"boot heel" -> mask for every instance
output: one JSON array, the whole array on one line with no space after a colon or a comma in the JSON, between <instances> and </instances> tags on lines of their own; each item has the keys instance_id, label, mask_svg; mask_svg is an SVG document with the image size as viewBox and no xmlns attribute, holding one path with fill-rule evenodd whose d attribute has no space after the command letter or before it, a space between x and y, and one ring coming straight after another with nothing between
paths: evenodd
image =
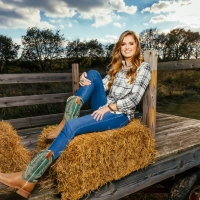
<instances>
[{"instance_id":1,"label":"boot heel","mask_svg":"<svg viewBox=\"0 0 200 200\"><path fill-rule=\"evenodd\" d=\"M30 193L26 191L21 188L19 189L18 190L17 188L16 193L25 198L26 198L27 200L30 195Z\"/></svg>"}]
</instances>

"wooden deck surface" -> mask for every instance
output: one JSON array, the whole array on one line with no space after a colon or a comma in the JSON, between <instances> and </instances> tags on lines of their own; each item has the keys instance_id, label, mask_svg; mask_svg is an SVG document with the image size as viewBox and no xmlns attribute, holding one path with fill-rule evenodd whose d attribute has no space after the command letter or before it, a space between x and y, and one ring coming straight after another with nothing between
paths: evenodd
<instances>
[{"instance_id":1,"label":"wooden deck surface","mask_svg":"<svg viewBox=\"0 0 200 200\"><path fill-rule=\"evenodd\" d=\"M199 140L200 132L200 120L193 119L177 116L166 114L161 113L157 113L156 126L156 141L158 156L157 154L157 159L161 159L172 154L183 151L196 145L200 144L200 138ZM41 132L43 128L44 127L39 127L41 128L32 128L28 129L18 130L18 133L21 137L23 142L26 147L31 150L35 149L37 142L37 138Z\"/></svg>"},{"instance_id":2,"label":"wooden deck surface","mask_svg":"<svg viewBox=\"0 0 200 200\"><path fill-rule=\"evenodd\" d=\"M170 155L178 153L184 151L197 145L200 145L200 120L193 119L182 117L166 114L157 113L156 136L156 140L157 150L158 154L157 159L161 159Z\"/></svg>"},{"instance_id":3,"label":"wooden deck surface","mask_svg":"<svg viewBox=\"0 0 200 200\"><path fill-rule=\"evenodd\" d=\"M111 183L110 185L105 187L99 191L99 196L97 192L88 199L97 199L101 200L106 199L119 199L127 195L131 192L135 192L146 187L150 186L151 183L154 184L160 180L160 181L170 177L172 175L174 175L188 169L191 165L191 161L199 165L200 163L197 158L200 154L200 120L193 119L171 115L167 114L157 113L156 134L157 153L156 162L148 167L144 170L140 170L119 181L114 184ZM23 142L26 147L31 150L35 150L38 135L42 132L42 127L40 128L34 128L23 130L19 130L18 133L22 139ZM60 198L47 191L38 196L39 192L33 192L33 195L28 199L33 200L41 199L56 200ZM134 180L138 184L141 180L141 184L137 185L137 187L133 187ZM153 177L155 174L156 178L152 178L152 180L150 183L150 177ZM163 169L166 172L162 174ZM162 166L166 166L165 170ZM48 195L44 199L44 195ZM125 192L120 192L121 189ZM24 198L19 198L20 200Z\"/></svg>"}]
</instances>

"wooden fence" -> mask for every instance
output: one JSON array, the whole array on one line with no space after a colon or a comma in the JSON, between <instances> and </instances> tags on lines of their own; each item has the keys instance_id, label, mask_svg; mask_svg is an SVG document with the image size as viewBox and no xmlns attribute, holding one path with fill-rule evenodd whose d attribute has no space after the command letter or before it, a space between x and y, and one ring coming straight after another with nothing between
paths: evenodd
<instances>
[{"instance_id":1,"label":"wooden fence","mask_svg":"<svg viewBox=\"0 0 200 200\"><path fill-rule=\"evenodd\" d=\"M67 82L72 83L72 91L67 93L48 94L34 95L25 96L5 97L0 97L0 108L12 107L19 106L24 106L40 104L56 103L61 102L65 102L68 97L74 94L77 90L79 86L79 69L78 64L72 64L72 73L48 73L26 74L0 74L0 84L34 83L61 82ZM143 101L143 123L147 125L152 130L152 134L155 135L156 119L156 100L157 78L157 52L155 51L149 50L145 52L144 57L146 62L150 63L152 70L152 78L149 86L144 96ZM52 124L58 123L63 118L63 113L56 113L58 114L53 114L23 118L13 119L8 120L16 129L23 128L27 128ZM199 59L195 60L172 62L158 63L158 70L169 69L183 69L200 68L200 64ZM89 114L90 110L81 110L81 115Z\"/></svg>"}]
</instances>

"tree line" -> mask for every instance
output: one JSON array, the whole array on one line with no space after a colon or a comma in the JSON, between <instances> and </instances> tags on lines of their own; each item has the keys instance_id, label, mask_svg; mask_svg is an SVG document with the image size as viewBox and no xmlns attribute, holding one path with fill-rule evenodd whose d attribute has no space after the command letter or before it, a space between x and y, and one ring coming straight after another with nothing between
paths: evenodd
<instances>
[{"instance_id":1,"label":"tree line","mask_svg":"<svg viewBox=\"0 0 200 200\"><path fill-rule=\"evenodd\" d=\"M109 64L114 44L111 43L105 44L100 43L96 38L89 41L77 39L70 41L66 40L59 30L54 32L48 29L42 30L36 27L27 28L26 34L22 38L21 56L19 55L20 45L13 42L12 38L0 34L0 73L7 73L11 64L19 67L23 70L33 72L40 72L58 70L70 68L72 63L79 63L80 67L97 68L105 67ZM200 36L199 32L193 32L190 30L187 31L183 29L174 29L167 33L160 33L157 28L151 28L143 31L139 34L141 45L143 51L151 49L157 50L159 55L159 61L171 61L183 59L199 58L200 54Z\"/></svg>"}]
</instances>

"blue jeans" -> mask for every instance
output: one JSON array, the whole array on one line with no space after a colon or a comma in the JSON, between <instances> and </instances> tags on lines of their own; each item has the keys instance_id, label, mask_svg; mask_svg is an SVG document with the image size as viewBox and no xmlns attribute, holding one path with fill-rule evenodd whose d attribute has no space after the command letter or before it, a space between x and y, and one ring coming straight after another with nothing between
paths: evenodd
<instances>
[{"instance_id":1,"label":"blue jeans","mask_svg":"<svg viewBox=\"0 0 200 200\"><path fill-rule=\"evenodd\" d=\"M48 149L53 151L54 153L54 158L56 159L62 152L73 138L78 135L91 132L95 132L109 130L117 128L122 127L128 124L129 120L127 116L124 114L116 114L109 112L107 112L103 117L103 119L98 121L94 120L92 115L91 114L87 115L77 118L69 120L65 125L63 129ZM80 86L79 90L77 91L76 96L80 96L82 98L83 102L85 102L90 98L91 107L93 111L98 109L101 106L105 105L107 101L106 96L103 85L101 76L98 72L94 70L90 70L87 74L87 78L91 81L91 85L87 86Z\"/></svg>"}]
</instances>

